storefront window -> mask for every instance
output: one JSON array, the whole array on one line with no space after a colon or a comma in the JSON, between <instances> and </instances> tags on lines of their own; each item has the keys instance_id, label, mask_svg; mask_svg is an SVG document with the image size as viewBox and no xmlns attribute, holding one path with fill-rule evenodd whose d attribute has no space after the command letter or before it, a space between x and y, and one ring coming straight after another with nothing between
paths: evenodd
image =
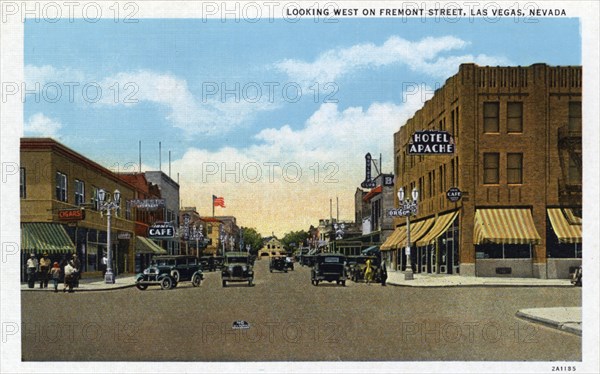
<instances>
[{"instance_id":1,"label":"storefront window","mask_svg":"<svg viewBox=\"0 0 600 374\"><path fill-rule=\"evenodd\" d=\"M531 253L532 249L529 244L484 244L476 246L476 259L508 259L527 258L531 258Z\"/></svg>"}]
</instances>

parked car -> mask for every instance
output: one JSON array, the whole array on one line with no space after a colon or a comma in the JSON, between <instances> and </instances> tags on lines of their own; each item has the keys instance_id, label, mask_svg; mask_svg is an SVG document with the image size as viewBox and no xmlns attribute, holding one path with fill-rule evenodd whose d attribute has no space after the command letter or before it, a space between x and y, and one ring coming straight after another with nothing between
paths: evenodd
<instances>
[{"instance_id":1,"label":"parked car","mask_svg":"<svg viewBox=\"0 0 600 374\"><path fill-rule=\"evenodd\" d=\"M150 285L160 285L162 289L170 289L176 287L179 282L190 281L194 287L200 286L203 276L200 263L196 257L192 256L177 255L175 256L155 256L152 260L150 266L141 273L136 276L136 287L141 290L145 290Z\"/></svg>"},{"instance_id":2,"label":"parked car","mask_svg":"<svg viewBox=\"0 0 600 374\"><path fill-rule=\"evenodd\" d=\"M314 265L311 271L311 283L316 286L323 281L331 282L335 281L339 285L345 286L346 277L346 271L344 265L346 259L345 255L338 253L324 253L314 256Z\"/></svg>"},{"instance_id":3,"label":"parked car","mask_svg":"<svg viewBox=\"0 0 600 374\"><path fill-rule=\"evenodd\" d=\"M287 267L285 258L280 256L274 256L270 258L269 269L271 273L275 270L280 271L287 273Z\"/></svg>"},{"instance_id":4,"label":"parked car","mask_svg":"<svg viewBox=\"0 0 600 374\"><path fill-rule=\"evenodd\" d=\"M248 286L252 286L253 284L254 275L252 262L249 256L246 252L227 252L224 257L224 261L221 272L222 280L222 286L225 287L228 282L248 282Z\"/></svg>"},{"instance_id":5,"label":"parked car","mask_svg":"<svg viewBox=\"0 0 600 374\"><path fill-rule=\"evenodd\" d=\"M211 272L217 270L217 261L216 261L214 256L202 256L200 259L201 266L203 271L207 271Z\"/></svg>"}]
</instances>

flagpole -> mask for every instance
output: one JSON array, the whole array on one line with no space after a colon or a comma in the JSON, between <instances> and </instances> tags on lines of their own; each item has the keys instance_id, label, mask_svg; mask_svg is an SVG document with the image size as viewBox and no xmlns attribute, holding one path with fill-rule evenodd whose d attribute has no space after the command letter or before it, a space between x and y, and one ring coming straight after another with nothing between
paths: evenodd
<instances>
[{"instance_id":1,"label":"flagpole","mask_svg":"<svg viewBox=\"0 0 600 374\"><path fill-rule=\"evenodd\" d=\"M212 195L212 216L214 219L215 215L215 208L214 199L214 195Z\"/></svg>"}]
</instances>

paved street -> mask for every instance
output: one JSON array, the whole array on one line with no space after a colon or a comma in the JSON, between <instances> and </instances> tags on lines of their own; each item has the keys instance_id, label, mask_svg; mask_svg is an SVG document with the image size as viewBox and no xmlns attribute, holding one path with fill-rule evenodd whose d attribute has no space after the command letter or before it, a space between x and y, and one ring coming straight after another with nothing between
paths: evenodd
<instances>
[{"instance_id":1,"label":"paved street","mask_svg":"<svg viewBox=\"0 0 600 374\"><path fill-rule=\"evenodd\" d=\"M326 283L315 287L310 285L310 268L297 266L294 272L269 274L267 260L256 261L256 286L249 288L241 283L222 288L219 273L208 273L201 287L193 288L189 282L182 283L176 289L164 291L154 286L143 292L135 288L68 294L48 292L22 292L23 360L192 360L205 361L368 360L506 360L581 361L581 337L524 320L515 316L518 310L528 308L581 306L581 288L552 287L416 288L359 284L348 282L346 288ZM232 323L239 320L248 321L249 329L232 329Z\"/></svg>"}]
</instances>

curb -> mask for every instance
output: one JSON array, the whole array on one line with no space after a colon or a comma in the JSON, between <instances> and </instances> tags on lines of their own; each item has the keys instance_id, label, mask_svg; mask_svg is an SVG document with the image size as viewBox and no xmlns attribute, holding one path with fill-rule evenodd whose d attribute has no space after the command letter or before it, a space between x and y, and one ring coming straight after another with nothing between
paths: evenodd
<instances>
[{"instance_id":1,"label":"curb","mask_svg":"<svg viewBox=\"0 0 600 374\"><path fill-rule=\"evenodd\" d=\"M510 287L533 288L547 287L562 288L573 288L573 285L546 285L516 284L503 284L499 283L479 284L460 284L438 285L413 285L396 283L387 281L386 284L392 285L398 287L426 288L447 288L454 287L458 288L461 287L465 288L470 287L474 288L477 287Z\"/></svg>"},{"instance_id":2,"label":"curb","mask_svg":"<svg viewBox=\"0 0 600 374\"><path fill-rule=\"evenodd\" d=\"M135 284L129 284L125 285L121 285L112 287L100 288L75 288L74 291L75 293L82 292L86 292L107 291L116 290L128 288L135 287ZM22 287L21 291L32 292L53 292L50 288L46 289L32 288L34 289L25 288L24 290ZM61 293L63 289L59 289L59 293Z\"/></svg>"},{"instance_id":3,"label":"curb","mask_svg":"<svg viewBox=\"0 0 600 374\"><path fill-rule=\"evenodd\" d=\"M517 311L516 315L517 317L530 322L537 323L559 330L567 332L575 335L582 336L582 332L580 324L575 323L571 322L562 323L557 321L542 317L530 315L521 311Z\"/></svg>"}]
</instances>

